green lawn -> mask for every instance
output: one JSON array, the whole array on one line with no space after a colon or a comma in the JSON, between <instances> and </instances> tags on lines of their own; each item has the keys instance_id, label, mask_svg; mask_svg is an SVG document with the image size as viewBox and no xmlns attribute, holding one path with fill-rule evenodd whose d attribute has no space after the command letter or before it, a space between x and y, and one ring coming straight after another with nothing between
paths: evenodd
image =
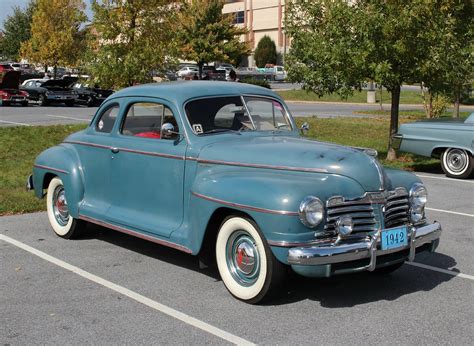
<instances>
[{"instance_id":1,"label":"green lawn","mask_svg":"<svg viewBox=\"0 0 474 346\"><path fill-rule=\"evenodd\" d=\"M285 91L276 91L280 96L287 101L308 101L331 102L367 103L367 90L358 91L354 91L353 95L348 97L347 99L342 99L338 94L331 94L320 97L314 93L303 90L289 90ZM401 90L400 103L403 104L421 104L422 102L421 91L405 90ZM390 104L391 100L391 94L384 90L382 93L382 104ZM381 97L380 92L376 90L376 99L379 103Z\"/></svg>"},{"instance_id":2,"label":"green lawn","mask_svg":"<svg viewBox=\"0 0 474 346\"><path fill-rule=\"evenodd\" d=\"M85 127L85 125L60 125L56 126L20 127L0 128L0 215L4 215L45 210L45 202L37 199L33 193L25 190L26 179L31 172L35 157L43 150L59 143L68 135ZM345 118L319 119L311 117L297 119L299 124L306 121L312 126L308 136L321 140L359 147L369 147L378 150L382 163L392 167L397 167L409 170L426 169L438 170L439 165L438 161L406 154L401 155L396 162L385 162L388 130L388 116L369 118ZM411 121L410 117L401 115L400 122Z\"/></svg>"},{"instance_id":3,"label":"green lawn","mask_svg":"<svg viewBox=\"0 0 474 346\"><path fill-rule=\"evenodd\" d=\"M45 208L44 202L35 198L32 192L26 191L26 180L29 174L31 174L33 163L36 156L45 149L59 143L68 135L85 127L85 125L57 125L59 126L17 127L0 128L0 215L29 212L41 210Z\"/></svg>"},{"instance_id":4,"label":"green lawn","mask_svg":"<svg viewBox=\"0 0 474 346\"><path fill-rule=\"evenodd\" d=\"M399 113L399 118L407 120L419 120L426 119L426 113L422 110L400 110ZM356 111L353 113L364 115L380 116L384 116L389 117L391 112L388 110L368 110L366 111ZM441 118L452 119L452 112L446 111L439 117ZM464 119L468 117L472 112L460 112L460 118Z\"/></svg>"}]
</instances>

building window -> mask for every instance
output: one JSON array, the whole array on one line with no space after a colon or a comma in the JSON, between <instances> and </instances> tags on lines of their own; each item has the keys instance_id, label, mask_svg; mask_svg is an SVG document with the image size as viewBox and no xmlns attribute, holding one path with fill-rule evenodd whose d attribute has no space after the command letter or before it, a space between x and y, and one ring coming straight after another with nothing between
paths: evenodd
<instances>
[{"instance_id":1,"label":"building window","mask_svg":"<svg viewBox=\"0 0 474 346\"><path fill-rule=\"evenodd\" d=\"M233 23L236 24L243 24L245 20L245 16L244 11L237 11L239 12L234 12L234 18Z\"/></svg>"}]
</instances>

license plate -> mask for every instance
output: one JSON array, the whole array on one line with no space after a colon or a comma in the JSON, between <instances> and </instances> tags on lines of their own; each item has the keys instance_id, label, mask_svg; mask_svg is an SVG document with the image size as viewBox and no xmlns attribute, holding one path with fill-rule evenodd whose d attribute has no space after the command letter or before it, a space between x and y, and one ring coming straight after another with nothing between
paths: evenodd
<instances>
[{"instance_id":1,"label":"license plate","mask_svg":"<svg viewBox=\"0 0 474 346\"><path fill-rule=\"evenodd\" d=\"M407 232L407 227L396 228L382 231L381 236L381 250L393 249L406 246L408 245Z\"/></svg>"}]
</instances>

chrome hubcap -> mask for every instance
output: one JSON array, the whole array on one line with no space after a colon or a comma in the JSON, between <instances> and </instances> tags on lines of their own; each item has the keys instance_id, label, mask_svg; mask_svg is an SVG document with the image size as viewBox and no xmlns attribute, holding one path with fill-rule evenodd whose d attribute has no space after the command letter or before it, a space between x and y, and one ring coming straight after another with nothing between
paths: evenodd
<instances>
[{"instance_id":1,"label":"chrome hubcap","mask_svg":"<svg viewBox=\"0 0 474 346\"><path fill-rule=\"evenodd\" d=\"M464 151L463 151L459 149L452 149L452 151L451 149L447 155L446 161L446 163L448 167L452 172L459 173L465 170L466 167L468 163L468 159Z\"/></svg>"},{"instance_id":2,"label":"chrome hubcap","mask_svg":"<svg viewBox=\"0 0 474 346\"><path fill-rule=\"evenodd\" d=\"M69 218L69 214L67 202L65 195L64 186L58 186L54 191L52 200L54 216L59 225L64 226L68 224Z\"/></svg>"},{"instance_id":3,"label":"chrome hubcap","mask_svg":"<svg viewBox=\"0 0 474 346\"><path fill-rule=\"evenodd\" d=\"M233 233L231 237L228 238L226 253L227 266L231 274L236 281L243 286L250 286L255 283L258 278L260 267L260 261L258 251L254 239L246 231L240 230Z\"/></svg>"}]
</instances>

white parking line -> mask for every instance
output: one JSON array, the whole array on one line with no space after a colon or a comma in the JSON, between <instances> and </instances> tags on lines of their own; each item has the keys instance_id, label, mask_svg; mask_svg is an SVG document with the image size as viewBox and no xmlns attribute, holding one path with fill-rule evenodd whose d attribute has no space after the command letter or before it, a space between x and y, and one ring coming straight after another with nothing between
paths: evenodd
<instances>
[{"instance_id":1,"label":"white parking line","mask_svg":"<svg viewBox=\"0 0 474 346\"><path fill-rule=\"evenodd\" d=\"M465 213L451 211L439 209L431 208L424 208L427 210L446 213L457 215L465 216L470 217L474 217L474 215L473 214L469 214Z\"/></svg>"},{"instance_id":2,"label":"white parking line","mask_svg":"<svg viewBox=\"0 0 474 346\"><path fill-rule=\"evenodd\" d=\"M425 175L417 174L418 177L423 178L435 179L440 180L444 180L457 182L474 184L474 181L470 180L460 179L456 179L444 177L440 177L434 176Z\"/></svg>"},{"instance_id":3,"label":"white parking line","mask_svg":"<svg viewBox=\"0 0 474 346\"><path fill-rule=\"evenodd\" d=\"M407 264L425 269L426 269L454 276L471 280L474 280L474 276L464 274L450 270L440 268L416 262L406 262L406 264Z\"/></svg>"},{"instance_id":4,"label":"white parking line","mask_svg":"<svg viewBox=\"0 0 474 346\"><path fill-rule=\"evenodd\" d=\"M0 233L0 239L39 257L62 268L70 271L89 280L126 296L136 301L176 319L230 342L239 345L255 345L249 341L213 326L186 314L169 307L126 288L90 273L79 268L47 254L32 247Z\"/></svg>"},{"instance_id":5,"label":"white parking line","mask_svg":"<svg viewBox=\"0 0 474 346\"><path fill-rule=\"evenodd\" d=\"M73 120L81 121L90 122L90 119L86 119L73 117L66 116L54 115L45 115L49 117L60 118L66 119Z\"/></svg>"},{"instance_id":6,"label":"white parking line","mask_svg":"<svg viewBox=\"0 0 474 346\"><path fill-rule=\"evenodd\" d=\"M31 126L30 124L17 122L8 121L4 120L0 120L1 123L13 124L16 125L27 126Z\"/></svg>"}]
</instances>

